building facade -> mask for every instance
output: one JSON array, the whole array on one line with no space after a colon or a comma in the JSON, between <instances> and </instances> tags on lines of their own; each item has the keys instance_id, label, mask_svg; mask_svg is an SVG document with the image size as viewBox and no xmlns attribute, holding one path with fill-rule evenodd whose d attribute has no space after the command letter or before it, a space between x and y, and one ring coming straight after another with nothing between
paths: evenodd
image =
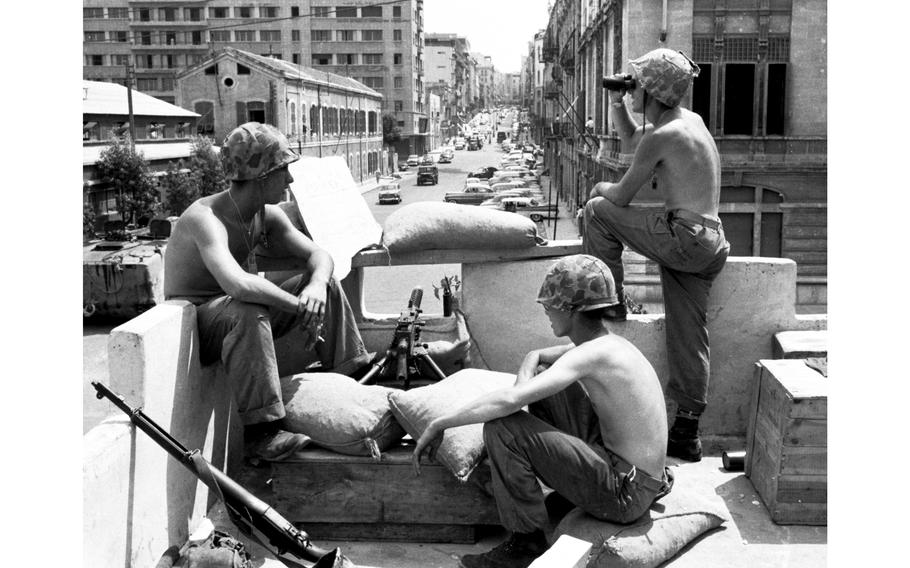
<instances>
[{"instance_id":1,"label":"building facade","mask_svg":"<svg viewBox=\"0 0 910 568\"><path fill-rule=\"evenodd\" d=\"M682 105L701 115L716 141L722 158L722 189L720 214L733 255L792 258L798 265L798 310L807 313L827 310L827 52L827 3L823 0L740 0L721 2L702 0L662 3L645 0L591 0L584 2L555 0L536 64L544 66L544 95L533 102L534 119L546 147L546 161L562 200L574 207L581 207L596 180L618 180L630 165L632 149L622 147L610 118L608 93L602 88L601 77L629 70L627 61L659 47L684 51L702 69ZM593 116L599 147L594 149L579 136L587 116ZM641 206L660 206L659 192L641 191L635 201Z\"/></svg>"},{"instance_id":2,"label":"building facade","mask_svg":"<svg viewBox=\"0 0 910 568\"><path fill-rule=\"evenodd\" d=\"M382 114L391 114L401 130L400 153L423 153L429 126L425 106L424 65L423 0L403 0L395 4L377 5L369 0L195 0L83 0L84 60L83 78L125 84L127 66L135 69L135 88L165 101L176 102L176 77L181 71L198 64L212 52L227 47L315 68L355 79L383 95Z\"/></svg>"},{"instance_id":3,"label":"building facade","mask_svg":"<svg viewBox=\"0 0 910 568\"><path fill-rule=\"evenodd\" d=\"M177 75L177 99L180 106L193 109L202 117L203 129L217 140L222 140L238 125L251 121L272 124L285 134L294 149L303 156L323 157L340 155L344 158L355 180L363 181L379 171L389 172L388 157L383 151L381 114L382 110L382 95L351 78L228 47L222 49Z\"/></svg>"}]
</instances>

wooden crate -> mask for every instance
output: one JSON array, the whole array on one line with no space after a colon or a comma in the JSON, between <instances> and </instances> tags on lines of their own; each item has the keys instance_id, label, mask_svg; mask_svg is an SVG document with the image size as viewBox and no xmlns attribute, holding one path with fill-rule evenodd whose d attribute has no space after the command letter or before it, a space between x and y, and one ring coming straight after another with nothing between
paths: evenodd
<instances>
[{"instance_id":1,"label":"wooden crate","mask_svg":"<svg viewBox=\"0 0 910 568\"><path fill-rule=\"evenodd\" d=\"M747 433L747 448L745 471L764 502L773 521L779 524L825 525L827 521L827 407L828 379L806 365L803 360L763 360L756 364L755 381Z\"/></svg>"},{"instance_id":2,"label":"wooden crate","mask_svg":"<svg viewBox=\"0 0 910 568\"><path fill-rule=\"evenodd\" d=\"M403 445L382 454L382 461L378 462L369 457L348 456L320 449L311 449L298 453L292 461L266 464L260 467L243 466L237 480L290 521L298 525L316 540L378 540L424 542L475 542L475 526L500 524L495 501L474 482L462 483L441 464L421 463L421 476L415 476L410 460L413 446ZM475 472L471 479L490 479L489 466L483 462Z\"/></svg>"}]
</instances>

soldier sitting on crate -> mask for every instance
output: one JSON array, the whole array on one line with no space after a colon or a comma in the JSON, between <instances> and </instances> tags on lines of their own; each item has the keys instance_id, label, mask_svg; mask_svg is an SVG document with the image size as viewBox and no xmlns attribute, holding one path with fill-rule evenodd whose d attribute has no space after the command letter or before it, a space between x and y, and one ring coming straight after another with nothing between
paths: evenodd
<instances>
[{"instance_id":1,"label":"soldier sitting on crate","mask_svg":"<svg viewBox=\"0 0 910 568\"><path fill-rule=\"evenodd\" d=\"M602 261L587 255L573 255L557 261L546 276L536 301L542 304L555 336L569 338L572 343L531 351L520 365L514 386L490 393L431 422L416 444L412 460L419 474L419 456L427 450L432 458L446 429L474 423L484 423L483 438L491 462L493 490L502 524L512 533L507 541L485 554L462 556L463 568L526 567L547 548L543 529L548 523L548 507L568 502L601 520L629 524L643 515L655 501L670 491L673 479L664 462L667 437L666 409L660 383L652 366L635 346L611 332L605 319L605 311L619 302L611 274ZM537 478L555 491L556 498L545 499Z\"/></svg>"},{"instance_id":2,"label":"soldier sitting on crate","mask_svg":"<svg viewBox=\"0 0 910 568\"><path fill-rule=\"evenodd\" d=\"M333 258L295 227L277 203L281 202L292 179L287 166L299 158L290 148L284 135L272 126L251 122L239 126L226 137L220 154L231 188L195 201L178 219L165 254L165 298L190 300L196 307L201 363L207 365L221 361L243 424L246 456L274 461L286 458L309 441L305 436L284 431L281 426L285 413L273 340L297 326L308 332L302 349L314 351L323 368L347 375L369 363L370 356L365 349L349 305L339 283L332 278ZM254 250L259 244L305 261L306 269L279 286L258 275Z\"/></svg>"}]
</instances>

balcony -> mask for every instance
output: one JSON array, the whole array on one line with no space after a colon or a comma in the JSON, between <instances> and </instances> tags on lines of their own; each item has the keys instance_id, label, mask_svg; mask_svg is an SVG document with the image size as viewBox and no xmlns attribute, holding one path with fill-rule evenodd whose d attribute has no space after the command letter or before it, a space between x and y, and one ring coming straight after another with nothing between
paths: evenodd
<instances>
[{"instance_id":1,"label":"balcony","mask_svg":"<svg viewBox=\"0 0 910 568\"><path fill-rule=\"evenodd\" d=\"M550 63L554 62L558 56L558 48L553 46L544 46L541 51L540 62L543 63Z\"/></svg>"}]
</instances>

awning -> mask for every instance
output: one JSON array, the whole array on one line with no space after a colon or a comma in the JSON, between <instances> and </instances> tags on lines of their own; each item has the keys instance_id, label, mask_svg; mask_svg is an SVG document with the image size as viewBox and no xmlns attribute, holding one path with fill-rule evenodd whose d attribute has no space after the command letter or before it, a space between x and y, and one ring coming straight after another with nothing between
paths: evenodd
<instances>
[{"instance_id":1,"label":"awning","mask_svg":"<svg viewBox=\"0 0 910 568\"><path fill-rule=\"evenodd\" d=\"M83 125L83 132L93 129L99 123L95 122L84 122Z\"/></svg>"}]
</instances>

